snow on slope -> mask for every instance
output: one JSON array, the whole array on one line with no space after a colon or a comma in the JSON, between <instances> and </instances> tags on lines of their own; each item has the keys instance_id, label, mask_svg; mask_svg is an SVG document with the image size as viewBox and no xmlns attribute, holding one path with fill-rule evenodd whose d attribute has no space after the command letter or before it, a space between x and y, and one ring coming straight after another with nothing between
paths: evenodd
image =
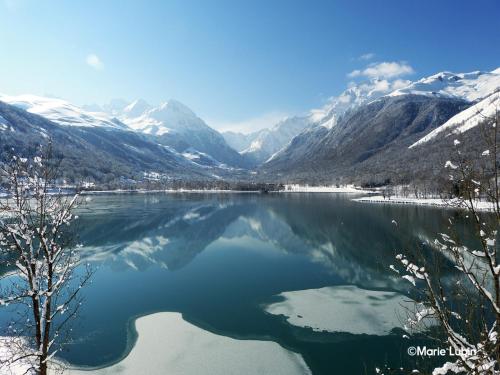
<instances>
[{"instance_id":1,"label":"snow on slope","mask_svg":"<svg viewBox=\"0 0 500 375\"><path fill-rule=\"evenodd\" d=\"M34 114L39 115L58 124L66 126L87 127L104 127L124 130L128 130L126 126L117 120L109 117L105 113L89 112L84 110L64 100L60 99L44 97L33 95L22 95L16 96L0 95L0 101L10 104Z\"/></svg>"},{"instance_id":2,"label":"snow on slope","mask_svg":"<svg viewBox=\"0 0 500 375\"><path fill-rule=\"evenodd\" d=\"M500 87L500 68L490 72L482 72L478 71L467 73L456 74L451 72L441 72L412 83L406 87L396 90L389 95L394 96L409 94L443 97L452 97L466 100L472 102L482 99Z\"/></svg>"},{"instance_id":3,"label":"snow on slope","mask_svg":"<svg viewBox=\"0 0 500 375\"><path fill-rule=\"evenodd\" d=\"M434 139L440 135L448 136L452 134L458 134L463 133L483 122L489 118L493 118L500 109L500 92L496 92L487 97L479 102L454 116L442 125L431 132L410 146L409 148L417 147Z\"/></svg>"},{"instance_id":4,"label":"snow on slope","mask_svg":"<svg viewBox=\"0 0 500 375\"><path fill-rule=\"evenodd\" d=\"M130 118L134 118L139 117L145 113L147 111L152 108L147 102L142 99L139 99L134 101L126 106L124 108L122 111L124 116Z\"/></svg>"}]
</instances>

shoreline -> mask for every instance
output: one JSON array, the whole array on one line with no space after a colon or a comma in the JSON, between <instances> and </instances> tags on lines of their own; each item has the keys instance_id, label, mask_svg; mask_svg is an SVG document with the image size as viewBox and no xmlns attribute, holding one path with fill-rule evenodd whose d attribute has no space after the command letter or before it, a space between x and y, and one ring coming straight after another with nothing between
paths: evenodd
<instances>
[{"instance_id":1,"label":"shoreline","mask_svg":"<svg viewBox=\"0 0 500 375\"><path fill-rule=\"evenodd\" d=\"M438 198L411 198L397 197L385 198L380 195L373 195L359 198L353 198L352 201L361 203L384 204L409 205L417 206L438 207L448 209L453 209L458 210L466 208L458 205L458 200L449 200ZM493 211L493 205L491 202L479 201L475 201L475 209L478 211L489 212Z\"/></svg>"},{"instance_id":2,"label":"shoreline","mask_svg":"<svg viewBox=\"0 0 500 375\"><path fill-rule=\"evenodd\" d=\"M304 185L294 184L284 185L284 190L275 191L275 193L338 193L361 194L373 194L373 191L369 190L361 189L363 188L350 184L351 185L335 186L331 185L317 186Z\"/></svg>"},{"instance_id":3,"label":"shoreline","mask_svg":"<svg viewBox=\"0 0 500 375\"><path fill-rule=\"evenodd\" d=\"M79 193L81 195L119 194L143 194L166 193L178 194L179 193L204 193L215 194L250 193L256 194L267 193L341 193L364 194L374 194L374 192L370 190L365 190L359 187L352 185L347 185L340 187L327 185L323 186L295 185L284 185L284 190L271 190L267 191L257 190L242 190L220 189L157 189L151 190L141 189L125 190L121 189L111 190L86 190Z\"/></svg>"},{"instance_id":4,"label":"shoreline","mask_svg":"<svg viewBox=\"0 0 500 375\"><path fill-rule=\"evenodd\" d=\"M175 194L180 193L208 193L212 194L217 193L217 194L238 193L261 193L261 190L226 190L206 189L208 190L200 189L176 189L154 190L143 190L139 189L135 190L119 190L103 190L87 191L83 191L78 194L83 195L90 195L113 194L146 194L169 193Z\"/></svg>"}]
</instances>

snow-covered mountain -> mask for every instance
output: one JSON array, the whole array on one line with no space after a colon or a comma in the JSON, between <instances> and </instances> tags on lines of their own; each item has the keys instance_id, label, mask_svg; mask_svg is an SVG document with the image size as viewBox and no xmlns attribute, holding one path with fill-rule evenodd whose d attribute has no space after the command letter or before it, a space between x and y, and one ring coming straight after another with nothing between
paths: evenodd
<instances>
[{"instance_id":1,"label":"snow-covered mountain","mask_svg":"<svg viewBox=\"0 0 500 375\"><path fill-rule=\"evenodd\" d=\"M263 129L249 134L245 134L232 132L228 132L222 133L228 144L250 160L256 165L263 163L273 155L287 145L294 136L313 123L315 118L313 114L305 116L296 116L286 118L269 128Z\"/></svg>"},{"instance_id":2,"label":"snow-covered mountain","mask_svg":"<svg viewBox=\"0 0 500 375\"><path fill-rule=\"evenodd\" d=\"M223 134L227 142L243 155L250 157L258 164L277 159L280 155L288 158L291 154L303 153L317 143L336 125L340 118L362 106L368 104L385 96L392 97L407 95L415 95L463 100L470 102L475 102L487 96L500 86L500 68L490 72L479 72L463 73L441 72L414 82L403 80L390 81L383 79L374 79L357 84L353 84L337 97L332 97L327 104L320 108L311 110L309 115L301 117L292 117L284 120L270 128L249 134L244 134L229 132ZM289 143L296 137L294 144ZM463 117L457 119L463 122ZM437 134L442 130L436 129Z\"/></svg>"},{"instance_id":3,"label":"snow-covered mountain","mask_svg":"<svg viewBox=\"0 0 500 375\"><path fill-rule=\"evenodd\" d=\"M286 118L268 128L249 134L228 132L223 135L210 127L188 107L174 99L153 107L142 99L129 103L117 99L106 105L79 107L64 100L31 95L0 95L0 136L5 150L15 148L30 148L42 138L50 137L61 143L64 152L76 167L75 176L89 175L106 182L112 178L135 178L149 172L166 176L193 176L197 178L243 178L262 178L273 182L293 178L306 182L313 181L318 177L332 181L337 177L379 183L387 180L387 175L391 173L411 179L411 173L424 173L421 167L438 160L450 134L464 134L466 141L475 145L473 136L479 129L469 132L500 108L500 68L489 72L454 73L443 72L415 81L375 79L357 84L352 84L341 94L328 100L324 106L310 111L305 115ZM414 163L420 156L425 146L425 157ZM256 166L257 174L247 171ZM96 156L85 158L88 153Z\"/></svg>"},{"instance_id":4,"label":"snow-covered mountain","mask_svg":"<svg viewBox=\"0 0 500 375\"><path fill-rule=\"evenodd\" d=\"M140 100L126 105L120 101L115 101L116 106L105 106L124 119L130 120L128 116L140 115L138 119L150 121L150 126L153 120L160 131L154 132L161 135L148 134L142 127L134 128L130 127L108 113L87 111L62 99L51 98L32 95L21 95L17 96L1 95L0 100L4 113L0 113L0 134L3 147L19 149L21 154L31 147L50 137L68 160L72 160L77 171L70 173L76 177L89 176L99 181L105 179L102 170L108 170L109 176L132 178L150 173L167 176L180 176L210 179L212 175L226 176L232 171L231 167L244 158L226 144L221 136L206 125L186 107L174 101L153 109L145 102ZM228 162L234 154L236 163ZM136 117L136 123L128 121L134 125L140 124ZM210 146L214 152L205 152ZM90 171L92 164L96 171ZM171 126L167 131L166 122Z\"/></svg>"},{"instance_id":5,"label":"snow-covered mountain","mask_svg":"<svg viewBox=\"0 0 500 375\"><path fill-rule=\"evenodd\" d=\"M193 111L183 104L175 100L170 100L161 104L157 107L152 107L143 100L136 100L124 109L123 114L120 118L131 128L142 133L160 136L167 133L177 132L182 133L190 130L194 131L208 127Z\"/></svg>"},{"instance_id":6,"label":"snow-covered mountain","mask_svg":"<svg viewBox=\"0 0 500 375\"><path fill-rule=\"evenodd\" d=\"M393 81L391 85L384 81L372 81L351 87L338 97L332 99L327 115L318 123L306 129L292 139L289 145L276 154L265 163L262 169L264 173L283 176L299 176L303 179L315 177L352 176L376 176L375 180L382 181L390 172L399 171L399 176L407 170L409 161L416 156L413 151L417 145L421 145L430 141L443 139L450 133L465 132L484 120L484 116L492 116L499 106L498 94L493 93L500 88L500 68L490 72L455 73L445 72L439 73L415 82ZM439 153L432 147L433 154L413 168L429 166L433 157L436 161Z\"/></svg>"},{"instance_id":7,"label":"snow-covered mountain","mask_svg":"<svg viewBox=\"0 0 500 375\"><path fill-rule=\"evenodd\" d=\"M222 133L229 144L243 155L248 157L256 163L260 164L277 157L281 152L285 150L295 136L316 138L321 137L325 128L330 129L336 124L339 118L347 112L397 89L408 85L411 81L399 80L390 82L382 79L373 79L356 85L352 85L339 96L330 98L324 106L310 111L306 115L289 117L270 127L250 134L245 134L230 132Z\"/></svg>"},{"instance_id":8,"label":"snow-covered mountain","mask_svg":"<svg viewBox=\"0 0 500 375\"><path fill-rule=\"evenodd\" d=\"M234 149L239 152L240 152L248 148L259 132L259 131L246 134L247 133L243 133L232 131L225 131L221 133L228 144Z\"/></svg>"},{"instance_id":9,"label":"snow-covered mountain","mask_svg":"<svg viewBox=\"0 0 500 375\"><path fill-rule=\"evenodd\" d=\"M273 128L261 130L257 136L246 149L241 152L241 154L249 157L259 163L265 162L269 158L288 144L292 138L305 128L314 123L314 118L313 114L308 116L298 116L286 118L273 126Z\"/></svg>"},{"instance_id":10,"label":"snow-covered mountain","mask_svg":"<svg viewBox=\"0 0 500 375\"><path fill-rule=\"evenodd\" d=\"M393 96L411 93L422 95L431 96L452 97L466 100L472 103L470 107L454 116L437 128L410 146L412 148L423 145L431 141L454 134L463 133L475 127L486 119L493 117L500 106L500 68L489 72L482 72L478 71L474 72L457 74L448 72L439 73L414 83L403 90L399 90L391 94Z\"/></svg>"},{"instance_id":11,"label":"snow-covered mountain","mask_svg":"<svg viewBox=\"0 0 500 375\"><path fill-rule=\"evenodd\" d=\"M131 119L140 117L141 116L147 112L148 110L152 108L146 101L142 99L138 99L126 105L118 114L120 116Z\"/></svg>"},{"instance_id":12,"label":"snow-covered mountain","mask_svg":"<svg viewBox=\"0 0 500 375\"><path fill-rule=\"evenodd\" d=\"M219 164L237 167L243 167L247 165L245 158L229 146L220 133L210 127L187 106L176 100L170 100L161 104L157 107L153 107L143 100L136 100L125 107L119 117L121 121L135 131L155 138L161 144L172 148L181 153L193 154L204 155L216 160Z\"/></svg>"},{"instance_id":13,"label":"snow-covered mountain","mask_svg":"<svg viewBox=\"0 0 500 375\"><path fill-rule=\"evenodd\" d=\"M127 180L141 181L146 174L153 174L165 179L176 178L195 178L208 179L213 173L175 152L148 139L143 135L130 130L99 123L85 123L80 126L57 117L52 121L44 116L29 112L17 106L0 101L0 144L3 151L0 154L0 164L12 150L18 155L32 156L39 146L50 138L54 145L57 155L62 155L60 170L63 177L68 181L74 183L89 180L113 186ZM95 121L93 117L86 121ZM49 114L54 115L53 111Z\"/></svg>"},{"instance_id":14,"label":"snow-covered mountain","mask_svg":"<svg viewBox=\"0 0 500 375\"><path fill-rule=\"evenodd\" d=\"M486 97L500 87L500 68L489 72L484 72L478 71L467 73L463 73L441 72L412 83L405 87L391 93L390 96L395 96L408 94L432 96L435 97L448 97L466 100L470 102L474 102Z\"/></svg>"},{"instance_id":15,"label":"snow-covered mountain","mask_svg":"<svg viewBox=\"0 0 500 375\"><path fill-rule=\"evenodd\" d=\"M410 84L412 82L403 80L389 81L381 79L373 79L356 85L352 85L337 97L333 97L321 108L310 110L309 126L304 127L303 130L290 139L288 144L272 155L266 162L283 158L287 159L293 154L293 159L310 149L325 136L328 131L334 127L343 116L361 106L369 103L395 90Z\"/></svg>"},{"instance_id":16,"label":"snow-covered mountain","mask_svg":"<svg viewBox=\"0 0 500 375\"><path fill-rule=\"evenodd\" d=\"M170 151L183 157L191 164L195 163L194 159L185 157L185 153L192 155L198 155L198 161L208 161L202 166L240 167L245 165L245 159L235 151L228 146L221 135L207 125L186 106L176 100L171 100L156 107L152 107L145 101L140 99L128 104L121 100L114 100L103 106L89 106L85 107L100 110L106 109L110 112L89 111L61 99L30 95L11 96L7 95L0 95L0 101L41 116L59 125L78 128L94 128L135 132L142 136L150 136L155 143L170 147Z\"/></svg>"},{"instance_id":17,"label":"snow-covered mountain","mask_svg":"<svg viewBox=\"0 0 500 375\"><path fill-rule=\"evenodd\" d=\"M391 81L375 78L368 81L357 84L353 84L340 95L336 97L332 97L329 102L320 110L314 110L321 115L318 125L325 127L329 129L335 126L339 118L348 112L363 105L371 102L391 92L400 88L405 87L411 83L410 81L402 80Z\"/></svg>"},{"instance_id":18,"label":"snow-covered mountain","mask_svg":"<svg viewBox=\"0 0 500 375\"><path fill-rule=\"evenodd\" d=\"M76 106L64 100L55 98L51 98L33 95L20 95L16 96L0 95L0 101L4 102L27 111L41 116L60 125L80 127L97 127L113 129L128 130L127 126L115 118L111 117L104 113L94 112L90 112Z\"/></svg>"}]
</instances>

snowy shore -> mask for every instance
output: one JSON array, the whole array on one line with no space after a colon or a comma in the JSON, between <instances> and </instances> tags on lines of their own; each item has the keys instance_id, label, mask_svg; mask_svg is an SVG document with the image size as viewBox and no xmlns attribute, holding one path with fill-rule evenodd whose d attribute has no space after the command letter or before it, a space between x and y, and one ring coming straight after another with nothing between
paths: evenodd
<instances>
[{"instance_id":1,"label":"snowy shore","mask_svg":"<svg viewBox=\"0 0 500 375\"><path fill-rule=\"evenodd\" d=\"M354 334L387 335L394 327L402 328L402 316L404 316L404 306L409 303L409 298L403 295L394 292L374 291L362 289L355 286L348 285L284 292L278 295L285 299L281 302L269 304L264 309L271 314L284 316L289 324L300 327L313 329L315 331L342 332Z\"/></svg>"},{"instance_id":2,"label":"snowy shore","mask_svg":"<svg viewBox=\"0 0 500 375\"><path fill-rule=\"evenodd\" d=\"M353 201L367 203L375 203L396 204L417 205L432 206L436 206L446 208L458 208L459 202L456 200L447 200L436 198L411 198L397 197L385 198L381 195L374 195L370 196L362 197L352 199ZM477 201L474 203L477 210L482 211L492 211L493 207L492 203L483 201Z\"/></svg>"},{"instance_id":3,"label":"snowy shore","mask_svg":"<svg viewBox=\"0 0 500 375\"><path fill-rule=\"evenodd\" d=\"M278 192L291 193L353 193L366 194L371 192L360 188L353 185L347 185L339 186L333 185L317 186L291 184L289 185L285 185L285 189Z\"/></svg>"}]
</instances>

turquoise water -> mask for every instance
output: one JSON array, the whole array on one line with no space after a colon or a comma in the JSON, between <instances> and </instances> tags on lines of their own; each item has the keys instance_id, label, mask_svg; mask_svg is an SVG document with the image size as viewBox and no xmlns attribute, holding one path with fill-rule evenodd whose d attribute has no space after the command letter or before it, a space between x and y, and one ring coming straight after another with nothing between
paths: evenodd
<instances>
[{"instance_id":1,"label":"turquoise water","mask_svg":"<svg viewBox=\"0 0 500 375\"><path fill-rule=\"evenodd\" d=\"M136 317L159 311L180 311L184 318L202 328L230 337L272 340L302 355L314 374L365 374L386 363L397 366L406 365L409 359L406 353L409 342L396 333L382 337L341 333L314 332L309 329L291 326L281 317L265 313L262 306L275 300L279 292L337 285L355 285L363 289L395 291L407 294L409 284L394 277L388 266L395 263L394 255L427 239L433 239L436 232L443 231L451 212L434 208L358 203L350 200L351 195L335 194L141 194L94 196L81 210L78 226L85 256L97 270L91 284L84 288L85 302L81 309L79 322L73 329L75 340L61 356L72 364L82 366L101 366L118 361L127 354L134 342L133 322ZM398 222L398 229L391 223L392 219Z\"/></svg>"}]
</instances>

